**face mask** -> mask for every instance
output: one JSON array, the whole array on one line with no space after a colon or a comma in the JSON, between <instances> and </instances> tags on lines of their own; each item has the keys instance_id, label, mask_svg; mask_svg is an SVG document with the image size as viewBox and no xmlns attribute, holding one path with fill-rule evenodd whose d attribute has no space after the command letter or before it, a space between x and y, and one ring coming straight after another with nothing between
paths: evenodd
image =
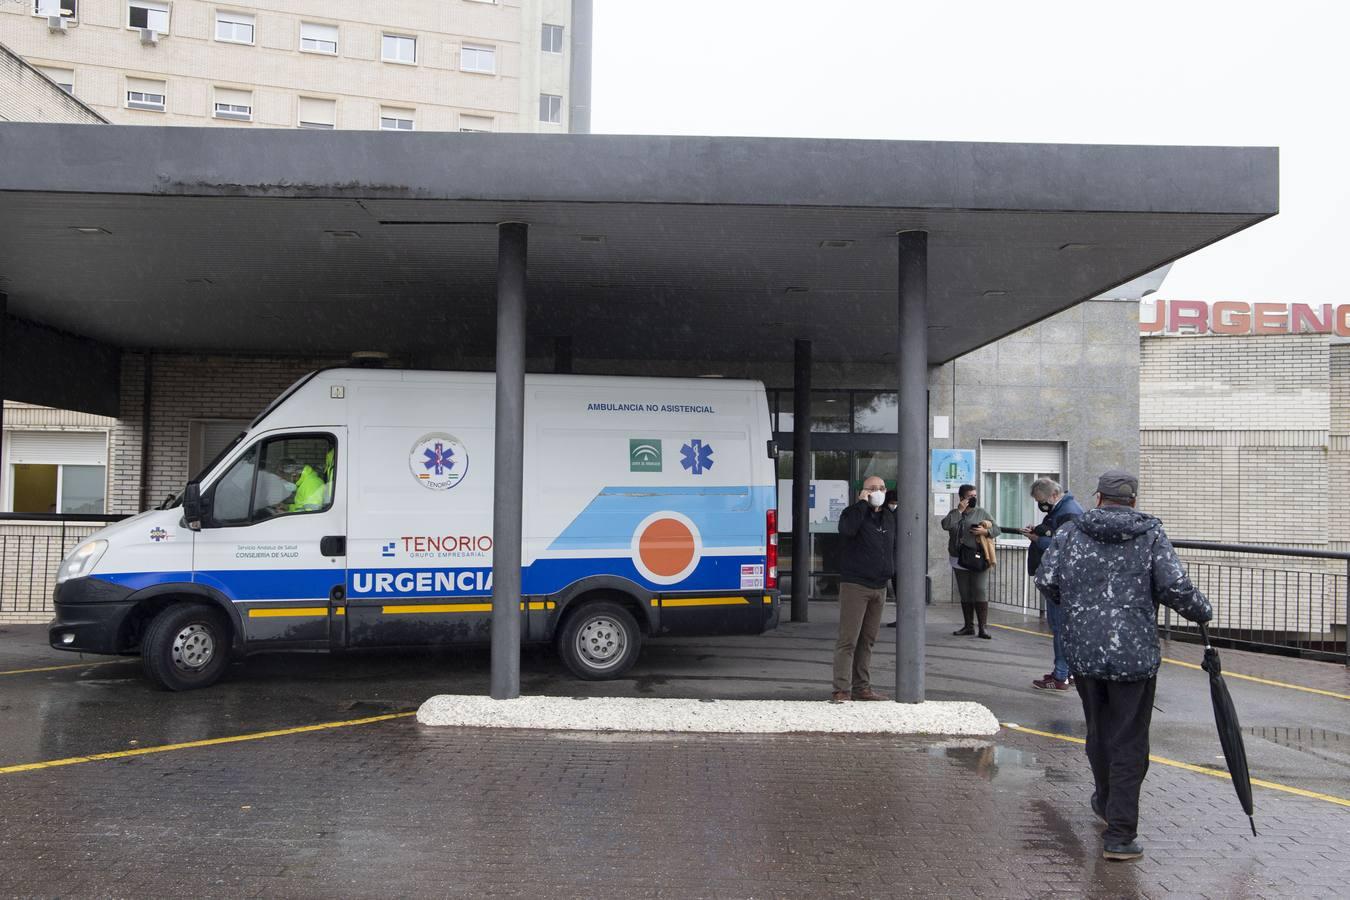
<instances>
[{"instance_id":1,"label":"face mask","mask_svg":"<svg viewBox=\"0 0 1350 900\"><path fill-rule=\"evenodd\" d=\"M885 491L873 491L868 494L868 503L874 508L878 508L883 505L885 498Z\"/></svg>"},{"instance_id":2,"label":"face mask","mask_svg":"<svg viewBox=\"0 0 1350 900\"><path fill-rule=\"evenodd\" d=\"M974 494L968 495L968 503L967 508L970 509L974 508L977 504L978 500L977 496Z\"/></svg>"},{"instance_id":3,"label":"face mask","mask_svg":"<svg viewBox=\"0 0 1350 900\"><path fill-rule=\"evenodd\" d=\"M1049 513L1054 509L1053 504L1046 501L1039 501L1037 505L1040 510L1045 513Z\"/></svg>"}]
</instances>

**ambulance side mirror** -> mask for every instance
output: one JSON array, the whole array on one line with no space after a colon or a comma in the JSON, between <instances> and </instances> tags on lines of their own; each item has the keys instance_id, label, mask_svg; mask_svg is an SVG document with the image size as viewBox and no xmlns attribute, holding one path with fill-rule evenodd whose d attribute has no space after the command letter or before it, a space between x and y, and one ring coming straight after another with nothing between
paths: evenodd
<instances>
[{"instance_id":1,"label":"ambulance side mirror","mask_svg":"<svg viewBox=\"0 0 1350 900\"><path fill-rule=\"evenodd\" d=\"M183 505L184 513L184 521L189 529L196 531L201 529L203 516L203 505L201 497L199 484L194 481L188 483L185 488Z\"/></svg>"}]
</instances>

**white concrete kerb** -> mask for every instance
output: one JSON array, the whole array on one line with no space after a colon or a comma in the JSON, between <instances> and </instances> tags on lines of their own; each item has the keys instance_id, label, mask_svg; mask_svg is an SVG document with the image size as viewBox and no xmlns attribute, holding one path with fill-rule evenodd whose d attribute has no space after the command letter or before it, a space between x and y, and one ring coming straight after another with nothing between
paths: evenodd
<instances>
[{"instance_id":1,"label":"white concrete kerb","mask_svg":"<svg viewBox=\"0 0 1350 900\"><path fill-rule=\"evenodd\" d=\"M421 724L432 726L544 730L551 731L743 733L766 734L807 733L862 733L959 735L993 735L1001 727L992 712L979 703L935 701L914 704L887 702L852 702L835 704L823 701L713 700L638 698L581 698L532 696L499 701L479 695L437 695L424 702L416 715Z\"/></svg>"}]
</instances>

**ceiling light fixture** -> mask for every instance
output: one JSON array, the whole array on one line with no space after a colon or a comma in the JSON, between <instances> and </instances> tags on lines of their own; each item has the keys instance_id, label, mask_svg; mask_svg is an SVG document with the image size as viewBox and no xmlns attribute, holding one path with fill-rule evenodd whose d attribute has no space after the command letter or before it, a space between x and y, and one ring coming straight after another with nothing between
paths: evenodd
<instances>
[{"instance_id":1,"label":"ceiling light fixture","mask_svg":"<svg viewBox=\"0 0 1350 900\"><path fill-rule=\"evenodd\" d=\"M359 232L352 230L325 230L325 235L338 239L360 239L361 236Z\"/></svg>"},{"instance_id":2,"label":"ceiling light fixture","mask_svg":"<svg viewBox=\"0 0 1350 900\"><path fill-rule=\"evenodd\" d=\"M581 243L598 244L604 244L606 241L606 236L599 234L582 234L577 236Z\"/></svg>"},{"instance_id":3,"label":"ceiling light fixture","mask_svg":"<svg viewBox=\"0 0 1350 900\"><path fill-rule=\"evenodd\" d=\"M826 239L819 242L819 247L823 249L845 249L851 247L854 242L850 239Z\"/></svg>"},{"instance_id":4,"label":"ceiling light fixture","mask_svg":"<svg viewBox=\"0 0 1350 900\"><path fill-rule=\"evenodd\" d=\"M204 276L190 276L185 279L186 284L199 285L213 285L216 283L214 279Z\"/></svg>"},{"instance_id":5,"label":"ceiling light fixture","mask_svg":"<svg viewBox=\"0 0 1350 900\"><path fill-rule=\"evenodd\" d=\"M1008 294L1007 290L995 289L993 290L987 290L983 292L983 297L1002 297Z\"/></svg>"},{"instance_id":6,"label":"ceiling light fixture","mask_svg":"<svg viewBox=\"0 0 1350 900\"><path fill-rule=\"evenodd\" d=\"M787 286L784 292L788 294L799 294L808 292L808 288L800 286Z\"/></svg>"},{"instance_id":7,"label":"ceiling light fixture","mask_svg":"<svg viewBox=\"0 0 1350 900\"><path fill-rule=\"evenodd\" d=\"M71 226L71 229L81 234L92 235L107 235L112 232L102 227L84 226Z\"/></svg>"},{"instance_id":8,"label":"ceiling light fixture","mask_svg":"<svg viewBox=\"0 0 1350 900\"><path fill-rule=\"evenodd\" d=\"M1057 248L1061 251L1082 251L1095 248L1096 245L1091 243L1081 243L1072 242L1063 244Z\"/></svg>"}]
</instances>

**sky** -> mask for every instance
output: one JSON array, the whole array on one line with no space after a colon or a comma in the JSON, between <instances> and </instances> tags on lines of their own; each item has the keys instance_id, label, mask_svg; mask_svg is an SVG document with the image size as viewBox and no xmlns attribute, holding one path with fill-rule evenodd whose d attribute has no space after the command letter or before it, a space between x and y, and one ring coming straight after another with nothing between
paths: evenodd
<instances>
[{"instance_id":1,"label":"sky","mask_svg":"<svg viewBox=\"0 0 1350 900\"><path fill-rule=\"evenodd\" d=\"M593 132L614 134L720 135L1071 143L1273 146L1280 147L1280 215L1177 262L1157 296L1170 299L1330 302L1350 301L1337 276L1348 234L1341 211L1350 206L1350 180L1346 174L1350 56L1343 47L1350 15L1348 2L1171 0L1101 3L1052 0L914 2L910 0L680 0L595 0Z\"/></svg>"}]
</instances>

